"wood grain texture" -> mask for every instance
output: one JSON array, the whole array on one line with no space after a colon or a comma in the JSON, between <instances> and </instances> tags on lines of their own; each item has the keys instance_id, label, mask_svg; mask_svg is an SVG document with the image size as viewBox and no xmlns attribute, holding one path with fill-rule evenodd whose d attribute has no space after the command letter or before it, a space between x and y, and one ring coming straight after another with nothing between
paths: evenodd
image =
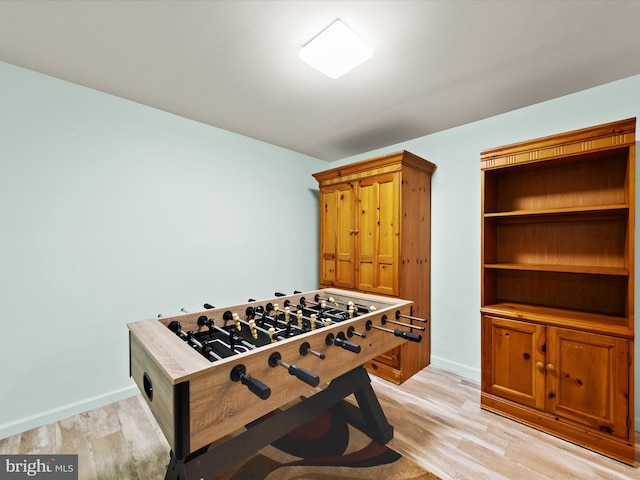
<instances>
[{"instance_id":1,"label":"wood grain texture","mask_svg":"<svg viewBox=\"0 0 640 480\"><path fill-rule=\"evenodd\" d=\"M378 157L313 174L320 186L320 287L333 286L405 298L414 301L414 317L430 319L430 280L431 178L436 165L407 151L402 152ZM396 383L400 383L430 363L430 341L403 345L367 363L366 368L371 372ZM429 324L424 340L429 340Z\"/></svg>"},{"instance_id":2,"label":"wood grain texture","mask_svg":"<svg viewBox=\"0 0 640 480\"><path fill-rule=\"evenodd\" d=\"M481 409L479 405L480 390L478 385L439 369L428 367L399 386L372 376L372 385L395 432L389 446L445 480L632 480L640 477L640 469L629 466ZM163 480L169 458L169 447L142 397L138 395L58 422L0 440L0 454L32 453L79 454L79 480ZM640 444L636 443L636 464L640 466Z\"/></svg>"},{"instance_id":3,"label":"wood grain texture","mask_svg":"<svg viewBox=\"0 0 640 480\"><path fill-rule=\"evenodd\" d=\"M385 352L402 344L405 340L375 328L367 330L367 323L381 327L383 315L394 319L396 312L409 316L412 302L383 296L333 289L325 289L231 306L158 319L150 319L130 324L131 374L157 420L169 443L174 450L185 443L189 453L207 445L312 390L310 386L300 381L279 366L272 367L269 363L270 354L279 353L283 362L308 370L318 376L322 385ZM198 317L204 315L220 326L225 326L224 313L237 313L242 320L247 320L246 306L263 306L269 303L283 305L287 299L294 305L300 304L303 296L312 303L316 294L323 298L332 297L343 304L350 301L376 310L351 319L262 346L260 348L212 362L207 361L166 327L171 321L179 321L184 331L197 331L208 328L197 324ZM243 365L247 373L271 388L271 395L267 399L259 400L243 385L230 379L232 368ZM335 339L341 333L346 336L350 325L359 333L366 333L366 339L355 337L351 340L362 347L358 354L326 343L327 335L332 334ZM188 399L181 412L176 411L174 385L188 384ZM311 349L326 355L326 359L300 354L300 345L304 342L310 343ZM183 412L188 412L188 433L175 432L180 428ZM146 395L144 375L153 386L153 396Z\"/></svg>"},{"instance_id":4,"label":"wood grain texture","mask_svg":"<svg viewBox=\"0 0 640 480\"><path fill-rule=\"evenodd\" d=\"M483 390L480 403L486 408L626 462L634 462L634 308L635 118L490 149L481 153L482 201L482 231L481 290ZM527 321L531 327L528 333L514 326Z\"/></svg>"},{"instance_id":5,"label":"wood grain texture","mask_svg":"<svg viewBox=\"0 0 640 480\"><path fill-rule=\"evenodd\" d=\"M481 165L483 169L497 168L517 164L528 164L546 160L550 158L568 158L576 155L607 150L620 146L633 146L635 142L635 117L624 120L564 133L485 150L481 154Z\"/></svg>"}]
</instances>

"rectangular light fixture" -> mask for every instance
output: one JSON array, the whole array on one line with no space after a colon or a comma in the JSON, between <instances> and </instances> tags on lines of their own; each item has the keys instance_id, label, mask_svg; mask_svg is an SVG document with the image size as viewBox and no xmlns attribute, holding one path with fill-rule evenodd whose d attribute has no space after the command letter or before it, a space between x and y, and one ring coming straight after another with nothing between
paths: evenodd
<instances>
[{"instance_id":1,"label":"rectangular light fixture","mask_svg":"<svg viewBox=\"0 0 640 480\"><path fill-rule=\"evenodd\" d=\"M338 19L305 45L300 52L300 59L311 66L333 79L337 79L360 64L372 57L373 51L371 46L340 20Z\"/></svg>"}]
</instances>

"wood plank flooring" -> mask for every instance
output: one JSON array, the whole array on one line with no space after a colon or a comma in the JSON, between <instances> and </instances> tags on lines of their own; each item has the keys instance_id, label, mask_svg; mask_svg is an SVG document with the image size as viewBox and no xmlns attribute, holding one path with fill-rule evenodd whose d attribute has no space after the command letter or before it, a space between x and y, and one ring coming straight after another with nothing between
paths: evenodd
<instances>
[{"instance_id":1,"label":"wood plank flooring","mask_svg":"<svg viewBox=\"0 0 640 480\"><path fill-rule=\"evenodd\" d=\"M372 376L372 385L395 432L389 446L446 480L571 480L613 480L640 479L640 433L636 433L636 469L629 466L480 409L479 404L479 386L450 373L428 366L399 387ZM169 447L146 405L139 395L64 420L0 440L0 453L78 453L80 480L148 480L163 479L169 457Z\"/></svg>"},{"instance_id":2,"label":"wood plank flooring","mask_svg":"<svg viewBox=\"0 0 640 480\"><path fill-rule=\"evenodd\" d=\"M456 375L428 366L399 387L374 377L372 383L389 421L395 428L394 437L389 443L390 447L415 461L445 480L572 480L605 480L640 479L640 433L636 432L636 468L621 463L500 416L480 409L480 386L464 380Z\"/></svg>"}]
</instances>

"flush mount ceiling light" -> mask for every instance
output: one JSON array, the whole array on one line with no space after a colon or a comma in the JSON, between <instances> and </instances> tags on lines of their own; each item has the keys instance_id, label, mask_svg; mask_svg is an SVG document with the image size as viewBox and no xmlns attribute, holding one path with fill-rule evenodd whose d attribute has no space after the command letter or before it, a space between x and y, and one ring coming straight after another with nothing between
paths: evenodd
<instances>
[{"instance_id":1,"label":"flush mount ceiling light","mask_svg":"<svg viewBox=\"0 0 640 480\"><path fill-rule=\"evenodd\" d=\"M333 79L338 78L370 58L373 54L372 47L346 25L338 19L305 45L300 52L300 59L311 66Z\"/></svg>"}]
</instances>

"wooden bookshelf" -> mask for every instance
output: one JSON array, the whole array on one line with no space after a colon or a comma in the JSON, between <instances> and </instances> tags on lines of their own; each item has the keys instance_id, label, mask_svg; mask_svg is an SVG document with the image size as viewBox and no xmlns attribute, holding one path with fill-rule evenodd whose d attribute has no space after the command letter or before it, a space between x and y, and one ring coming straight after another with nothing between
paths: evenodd
<instances>
[{"instance_id":1,"label":"wooden bookshelf","mask_svg":"<svg viewBox=\"0 0 640 480\"><path fill-rule=\"evenodd\" d=\"M630 464L634 463L633 412L635 134L635 118L487 150L481 153L482 193L482 277L481 300L482 344L482 390L481 403L484 408L517 420Z\"/></svg>"}]
</instances>

